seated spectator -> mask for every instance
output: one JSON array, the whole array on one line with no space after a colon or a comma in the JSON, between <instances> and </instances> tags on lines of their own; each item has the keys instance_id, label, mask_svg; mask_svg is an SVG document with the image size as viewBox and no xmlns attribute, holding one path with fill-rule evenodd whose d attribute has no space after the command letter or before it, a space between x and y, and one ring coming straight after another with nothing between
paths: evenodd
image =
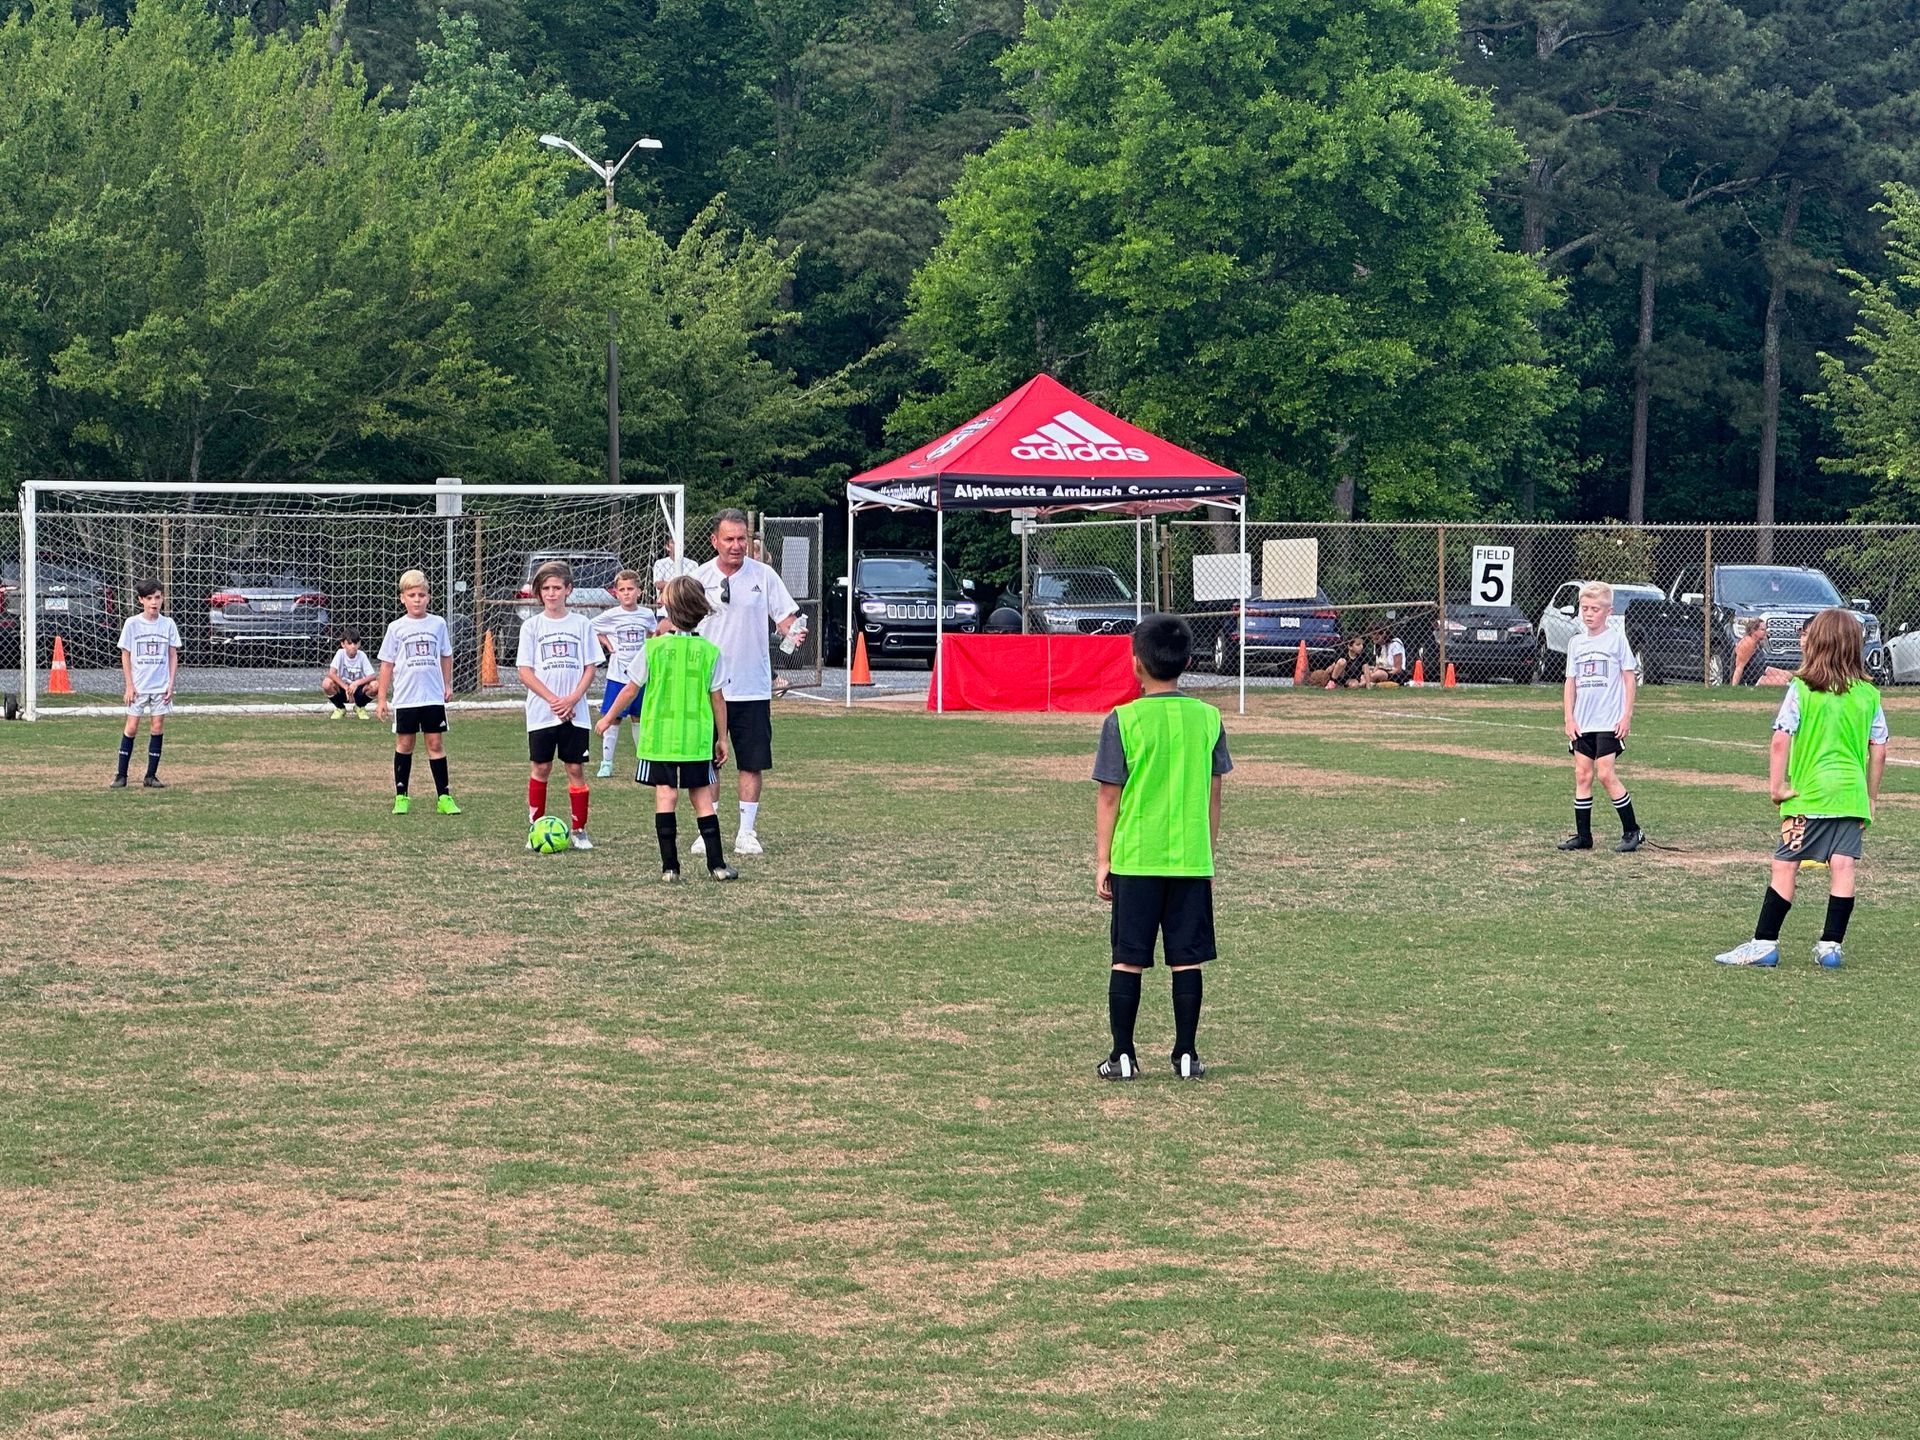
<instances>
[{"instance_id":1,"label":"seated spectator","mask_svg":"<svg viewBox=\"0 0 1920 1440\"><path fill-rule=\"evenodd\" d=\"M1400 686L1409 682L1407 653L1405 647L1398 637L1392 634L1385 623L1376 623L1369 632L1369 673L1374 684L1379 685Z\"/></svg>"},{"instance_id":2,"label":"seated spectator","mask_svg":"<svg viewBox=\"0 0 1920 1440\"><path fill-rule=\"evenodd\" d=\"M1374 681L1369 677L1364 634L1355 634L1346 640L1340 653L1326 667L1308 671L1305 684L1313 688L1370 688Z\"/></svg>"},{"instance_id":3,"label":"seated spectator","mask_svg":"<svg viewBox=\"0 0 1920 1440\"><path fill-rule=\"evenodd\" d=\"M1743 634L1735 646L1731 673L1735 684L1751 686L1759 684L1767 668L1763 654L1766 635L1766 620L1761 617L1753 617L1746 622Z\"/></svg>"}]
</instances>

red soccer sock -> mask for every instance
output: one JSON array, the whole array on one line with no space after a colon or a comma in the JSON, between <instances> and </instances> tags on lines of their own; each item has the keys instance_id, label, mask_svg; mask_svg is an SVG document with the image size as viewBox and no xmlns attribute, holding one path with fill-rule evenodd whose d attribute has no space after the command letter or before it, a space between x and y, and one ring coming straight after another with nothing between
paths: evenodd
<instances>
[{"instance_id":1,"label":"red soccer sock","mask_svg":"<svg viewBox=\"0 0 1920 1440\"><path fill-rule=\"evenodd\" d=\"M548 781L530 778L528 784L529 824L535 823L545 812L548 788Z\"/></svg>"},{"instance_id":2,"label":"red soccer sock","mask_svg":"<svg viewBox=\"0 0 1920 1440\"><path fill-rule=\"evenodd\" d=\"M589 789L583 786L577 787L569 786L569 801L573 829L577 831L585 830L587 826L590 795Z\"/></svg>"}]
</instances>

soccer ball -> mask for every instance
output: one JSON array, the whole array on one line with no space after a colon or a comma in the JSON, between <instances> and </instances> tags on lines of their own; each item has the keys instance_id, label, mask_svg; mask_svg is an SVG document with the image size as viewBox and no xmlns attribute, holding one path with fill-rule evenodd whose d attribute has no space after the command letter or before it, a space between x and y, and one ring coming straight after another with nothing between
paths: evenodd
<instances>
[{"instance_id":1,"label":"soccer ball","mask_svg":"<svg viewBox=\"0 0 1920 1440\"><path fill-rule=\"evenodd\" d=\"M538 853L545 854L559 853L568 849L570 845L569 835L566 823L554 816L543 816L531 826L528 837L532 849Z\"/></svg>"}]
</instances>

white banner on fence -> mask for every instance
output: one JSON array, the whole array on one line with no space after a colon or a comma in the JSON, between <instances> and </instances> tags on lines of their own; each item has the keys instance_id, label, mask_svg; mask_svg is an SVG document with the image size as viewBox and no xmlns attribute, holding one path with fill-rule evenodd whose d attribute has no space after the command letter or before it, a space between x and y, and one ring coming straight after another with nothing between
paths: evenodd
<instances>
[{"instance_id":1,"label":"white banner on fence","mask_svg":"<svg viewBox=\"0 0 1920 1440\"><path fill-rule=\"evenodd\" d=\"M811 598L811 537L804 535L783 536L780 565L781 580L795 600Z\"/></svg>"},{"instance_id":2,"label":"white banner on fence","mask_svg":"<svg viewBox=\"0 0 1920 1440\"><path fill-rule=\"evenodd\" d=\"M1318 588L1318 538L1268 539L1262 545L1260 598L1271 600L1310 600L1316 595Z\"/></svg>"},{"instance_id":3,"label":"white banner on fence","mask_svg":"<svg viewBox=\"0 0 1920 1440\"><path fill-rule=\"evenodd\" d=\"M1472 554L1472 578L1469 600L1476 605L1508 605L1513 603L1513 588L1515 547L1510 546L1474 546Z\"/></svg>"},{"instance_id":4,"label":"white banner on fence","mask_svg":"<svg viewBox=\"0 0 1920 1440\"><path fill-rule=\"evenodd\" d=\"M1248 553L1197 555L1193 557L1193 596L1196 603L1218 602L1243 599L1251 593L1252 585L1251 557Z\"/></svg>"}]
</instances>

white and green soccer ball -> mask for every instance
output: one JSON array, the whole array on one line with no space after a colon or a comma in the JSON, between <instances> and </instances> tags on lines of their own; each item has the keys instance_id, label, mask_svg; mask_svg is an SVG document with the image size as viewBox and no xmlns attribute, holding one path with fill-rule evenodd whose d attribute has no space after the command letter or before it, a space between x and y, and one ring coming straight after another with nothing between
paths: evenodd
<instances>
[{"instance_id":1,"label":"white and green soccer ball","mask_svg":"<svg viewBox=\"0 0 1920 1440\"><path fill-rule=\"evenodd\" d=\"M556 816L542 816L531 825L528 837L532 849L537 853L546 854L560 853L570 848L569 832L565 823Z\"/></svg>"}]
</instances>

